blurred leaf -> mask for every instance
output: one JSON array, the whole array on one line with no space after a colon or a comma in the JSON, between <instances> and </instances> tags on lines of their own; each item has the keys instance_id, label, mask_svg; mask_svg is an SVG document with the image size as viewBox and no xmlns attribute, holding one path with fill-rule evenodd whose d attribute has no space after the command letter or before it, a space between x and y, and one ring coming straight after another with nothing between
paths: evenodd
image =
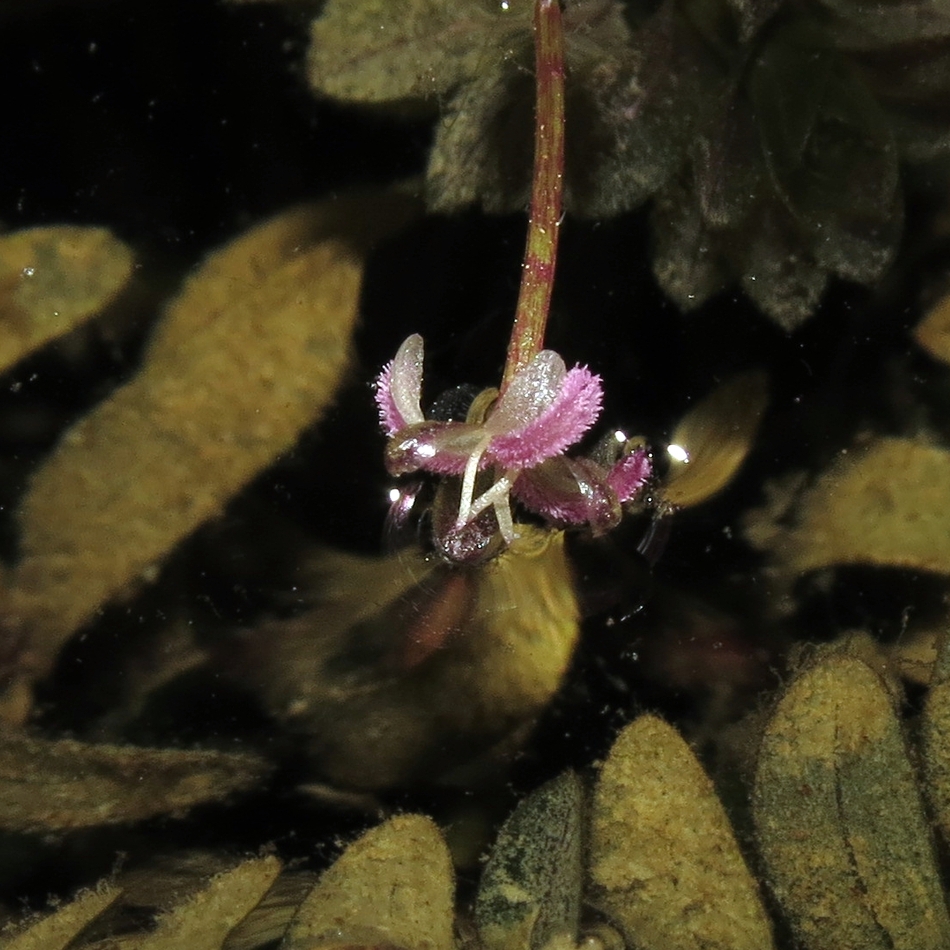
<instances>
[{"instance_id":1,"label":"blurred leaf","mask_svg":"<svg viewBox=\"0 0 950 950\"><path fill-rule=\"evenodd\" d=\"M950 453L941 448L913 440L879 437L862 448L847 450L795 500L792 520L766 507L749 513L745 520L745 535L755 547L769 552L774 571L793 580L801 573L840 564L866 564L950 573L950 510L945 502L950 494Z\"/></svg>"},{"instance_id":2,"label":"blurred leaf","mask_svg":"<svg viewBox=\"0 0 950 950\"><path fill-rule=\"evenodd\" d=\"M654 203L651 216L654 240L652 254L653 271L662 290L685 312L696 309L712 296L726 288L730 280L729 268L721 249L719 236L708 227L692 189L692 182L681 178L658 194Z\"/></svg>"},{"instance_id":3,"label":"blurred leaf","mask_svg":"<svg viewBox=\"0 0 950 950\"><path fill-rule=\"evenodd\" d=\"M644 950L762 950L773 946L770 924L713 785L683 739L673 728L653 716L643 715L621 731L603 767L594 795L591 843L592 904L620 927L629 945Z\"/></svg>"},{"instance_id":4,"label":"blurred leaf","mask_svg":"<svg viewBox=\"0 0 950 950\"><path fill-rule=\"evenodd\" d=\"M175 815L197 805L220 800L258 785L271 768L265 761L254 755L211 751L162 750L137 747L90 744L69 740L54 741L9 734L0 736L0 829L23 832L42 832L138 821L158 815Z\"/></svg>"},{"instance_id":5,"label":"blurred leaf","mask_svg":"<svg viewBox=\"0 0 950 950\"><path fill-rule=\"evenodd\" d=\"M950 44L944 43L942 54L931 56L923 55L919 43L867 55L869 62L863 73L885 111L903 155L912 162L924 162L939 158L950 150Z\"/></svg>"},{"instance_id":6,"label":"blurred leaf","mask_svg":"<svg viewBox=\"0 0 950 950\"><path fill-rule=\"evenodd\" d=\"M30 352L100 313L127 284L132 273L133 259L130 249L104 228L58 226L27 229L0 236L0 371L5 370Z\"/></svg>"},{"instance_id":7,"label":"blurred leaf","mask_svg":"<svg viewBox=\"0 0 950 950\"><path fill-rule=\"evenodd\" d=\"M731 481L749 453L768 402L768 385L766 375L759 370L733 376L696 404L678 424L670 442L687 452L688 460L671 459L671 467L663 486L663 498L675 507L690 507L711 498Z\"/></svg>"},{"instance_id":8,"label":"blurred leaf","mask_svg":"<svg viewBox=\"0 0 950 950\"><path fill-rule=\"evenodd\" d=\"M654 15L629 34L618 10L611 21L597 24L596 2L588 18L600 28L595 34L581 22L573 45L567 16L564 24L568 42L566 207L572 212L594 218L614 215L641 205L678 174L687 158L687 149L696 137L700 117L717 107L728 86L728 75L720 58L713 53L679 0L661 0Z\"/></svg>"},{"instance_id":9,"label":"blurred leaf","mask_svg":"<svg viewBox=\"0 0 950 950\"><path fill-rule=\"evenodd\" d=\"M755 62L747 85L762 135L763 152L778 194L794 218L808 233L812 252L820 266L853 281L867 282L877 279L893 258L902 227L902 202L899 190L898 150L886 119L867 86L843 56L820 46L820 38L793 25L775 36Z\"/></svg>"},{"instance_id":10,"label":"blurred leaf","mask_svg":"<svg viewBox=\"0 0 950 950\"><path fill-rule=\"evenodd\" d=\"M326 550L309 570L313 580L298 592L317 601L315 608L297 617L264 623L250 632L223 658L231 674L290 729L303 735L317 770L334 786L355 789L377 789L419 781L433 782L457 767L473 763L534 719L559 688L578 639L577 600L561 534L520 525L521 537L492 563L474 570L432 562L416 552L375 559Z\"/></svg>"},{"instance_id":11,"label":"blurred leaf","mask_svg":"<svg viewBox=\"0 0 950 950\"><path fill-rule=\"evenodd\" d=\"M219 950L229 933L258 905L281 871L281 863L276 857L266 857L246 861L234 868L215 877L207 887L189 900L158 920L156 928L136 945L139 950Z\"/></svg>"},{"instance_id":12,"label":"blurred leaf","mask_svg":"<svg viewBox=\"0 0 950 950\"><path fill-rule=\"evenodd\" d=\"M831 23L835 29L834 35L845 48L860 50L894 46L898 44L950 38L950 13L944 0L820 0L820 4L833 16Z\"/></svg>"},{"instance_id":13,"label":"blurred leaf","mask_svg":"<svg viewBox=\"0 0 950 950\"><path fill-rule=\"evenodd\" d=\"M351 360L351 336L357 313L364 258L372 241L394 231L416 212L412 202L391 195L371 194L299 208L258 226L209 258L172 304L138 375L70 429L34 476L19 511L22 557L13 575L10 614L30 631L32 668L40 674L48 670L63 642L105 601L155 570L170 549L199 525L220 512L228 500L322 416Z\"/></svg>"},{"instance_id":14,"label":"blurred leaf","mask_svg":"<svg viewBox=\"0 0 950 950\"><path fill-rule=\"evenodd\" d=\"M749 228L740 270L742 288L751 300L785 330L792 331L813 314L828 282L828 272L819 265L810 249L802 243L802 235L786 209L774 203L761 209L754 228Z\"/></svg>"},{"instance_id":15,"label":"blurred leaf","mask_svg":"<svg viewBox=\"0 0 950 950\"><path fill-rule=\"evenodd\" d=\"M887 950L897 947L937 950L950 944L950 925L936 868L930 832L891 697L878 675L860 660L841 654L827 656L798 676L783 697L764 736L758 759L753 801L757 838L772 886L802 944L812 950L839 950L844 947Z\"/></svg>"},{"instance_id":16,"label":"blurred leaf","mask_svg":"<svg viewBox=\"0 0 950 950\"><path fill-rule=\"evenodd\" d=\"M506 34L511 30L530 34L532 4L527 0L512 0L506 7L488 0L410 0L396 5L386 0L328 0L320 17L313 23L307 75L315 91L341 100L360 103L384 103L410 99L437 99L486 69L486 55L503 55Z\"/></svg>"},{"instance_id":17,"label":"blurred leaf","mask_svg":"<svg viewBox=\"0 0 950 950\"><path fill-rule=\"evenodd\" d=\"M346 849L300 906L283 943L284 950L317 950L330 947L389 946L406 950L454 950L453 928L454 880L449 852L438 829L431 820L419 815L401 815L373 828Z\"/></svg>"},{"instance_id":18,"label":"blurred leaf","mask_svg":"<svg viewBox=\"0 0 950 950\"><path fill-rule=\"evenodd\" d=\"M917 343L930 353L933 357L946 363L950 363L950 293L941 299L923 318L914 328L913 335Z\"/></svg>"},{"instance_id":19,"label":"blurred leaf","mask_svg":"<svg viewBox=\"0 0 950 950\"><path fill-rule=\"evenodd\" d=\"M51 913L37 920L29 920L24 923L0 931L0 950L64 950L83 929L120 896L121 889L100 884L96 889L86 891Z\"/></svg>"},{"instance_id":20,"label":"blurred leaf","mask_svg":"<svg viewBox=\"0 0 950 950\"><path fill-rule=\"evenodd\" d=\"M583 790L576 773L566 772L535 791L522 801L502 826L481 877L474 913L481 944L487 950L540 950L552 946L570 946L576 944L581 902Z\"/></svg>"}]
</instances>

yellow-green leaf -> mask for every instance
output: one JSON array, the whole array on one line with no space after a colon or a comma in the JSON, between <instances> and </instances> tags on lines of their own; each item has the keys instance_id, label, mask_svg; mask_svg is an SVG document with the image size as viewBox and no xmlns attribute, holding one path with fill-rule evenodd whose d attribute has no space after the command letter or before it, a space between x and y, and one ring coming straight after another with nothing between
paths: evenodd
<instances>
[{"instance_id":1,"label":"yellow-green leaf","mask_svg":"<svg viewBox=\"0 0 950 950\"><path fill-rule=\"evenodd\" d=\"M302 430L320 419L350 363L364 259L373 241L397 229L417 212L414 202L390 195L368 194L299 208L265 222L212 255L173 302L138 375L70 429L33 478L19 510L22 557L12 577L11 612L31 634L31 659L36 673L46 672L65 639L107 600L152 572L171 548L203 522L219 513L231 497L296 441Z\"/></svg>"},{"instance_id":2,"label":"yellow-green leaf","mask_svg":"<svg viewBox=\"0 0 950 950\"><path fill-rule=\"evenodd\" d=\"M132 273L133 259L130 249L107 229L75 226L54 226L28 229L0 236L0 371L5 370L32 351L100 313L126 285Z\"/></svg>"}]
</instances>

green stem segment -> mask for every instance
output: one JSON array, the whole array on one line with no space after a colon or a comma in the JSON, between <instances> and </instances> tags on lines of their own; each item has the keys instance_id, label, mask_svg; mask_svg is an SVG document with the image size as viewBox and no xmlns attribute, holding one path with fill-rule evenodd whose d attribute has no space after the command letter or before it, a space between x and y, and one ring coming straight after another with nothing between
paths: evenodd
<instances>
[{"instance_id":1,"label":"green stem segment","mask_svg":"<svg viewBox=\"0 0 950 950\"><path fill-rule=\"evenodd\" d=\"M565 65L564 40L559 0L536 0L534 14L536 92L534 161L530 215L519 296L501 388L503 393L516 373L527 365L543 346L555 272L558 239L562 212L565 131L564 108Z\"/></svg>"}]
</instances>

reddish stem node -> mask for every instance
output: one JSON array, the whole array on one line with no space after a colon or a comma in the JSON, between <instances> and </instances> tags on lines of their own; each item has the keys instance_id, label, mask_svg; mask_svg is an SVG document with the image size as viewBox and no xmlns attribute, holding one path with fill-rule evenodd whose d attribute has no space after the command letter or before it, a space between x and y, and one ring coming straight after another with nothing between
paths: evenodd
<instances>
[{"instance_id":1,"label":"reddish stem node","mask_svg":"<svg viewBox=\"0 0 950 950\"><path fill-rule=\"evenodd\" d=\"M534 158L530 215L519 295L501 388L503 392L516 373L525 367L543 347L555 272L559 231L562 215L564 159L564 94L565 72L564 38L559 0L536 0L534 11L535 66L536 84Z\"/></svg>"}]
</instances>

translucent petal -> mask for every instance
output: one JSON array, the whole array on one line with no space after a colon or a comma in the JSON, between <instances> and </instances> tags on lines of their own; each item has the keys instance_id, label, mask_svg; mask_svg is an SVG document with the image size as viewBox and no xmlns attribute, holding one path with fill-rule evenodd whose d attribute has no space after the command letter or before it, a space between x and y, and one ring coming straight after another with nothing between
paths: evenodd
<instances>
[{"instance_id":1,"label":"translucent petal","mask_svg":"<svg viewBox=\"0 0 950 950\"><path fill-rule=\"evenodd\" d=\"M537 354L525 368L516 374L507 390L500 398L485 424L486 431L498 435L510 433L523 428L543 413L556 398L566 375L566 367L560 356L552 351L546 350Z\"/></svg>"},{"instance_id":2,"label":"translucent petal","mask_svg":"<svg viewBox=\"0 0 950 950\"><path fill-rule=\"evenodd\" d=\"M584 367L575 367L564 375L557 392L540 414L531 417L525 411L525 423L491 439L487 455L507 468L530 468L561 453L578 441L596 421L600 413L603 393L600 378ZM497 409L487 421L491 429L496 429ZM506 396L515 388L513 383Z\"/></svg>"},{"instance_id":3,"label":"translucent petal","mask_svg":"<svg viewBox=\"0 0 950 950\"><path fill-rule=\"evenodd\" d=\"M386 470L392 475L400 475L420 471L428 471L436 474L455 475L463 474L470 457L483 449L485 437L480 427L459 423L432 421L425 421L402 428L388 444L385 453Z\"/></svg>"},{"instance_id":4,"label":"translucent petal","mask_svg":"<svg viewBox=\"0 0 950 950\"><path fill-rule=\"evenodd\" d=\"M410 424L422 423L425 419L420 407L424 349L423 338L414 333L404 341L393 360L384 367L377 380L376 387L376 399L382 427L389 437Z\"/></svg>"}]
</instances>

